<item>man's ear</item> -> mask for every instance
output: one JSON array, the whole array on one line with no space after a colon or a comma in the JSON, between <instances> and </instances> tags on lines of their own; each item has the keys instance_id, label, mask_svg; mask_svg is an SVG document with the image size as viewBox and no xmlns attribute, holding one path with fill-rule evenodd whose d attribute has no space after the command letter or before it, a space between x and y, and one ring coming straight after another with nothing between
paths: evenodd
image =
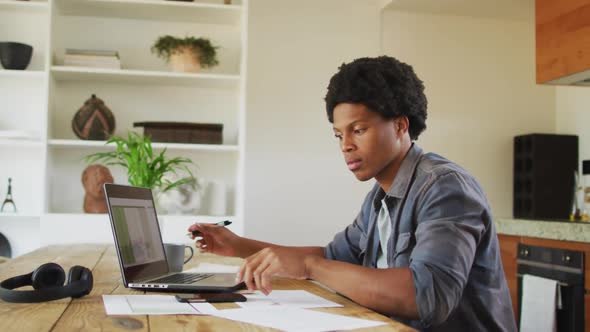
<instances>
[{"instance_id":1,"label":"man's ear","mask_svg":"<svg viewBox=\"0 0 590 332\"><path fill-rule=\"evenodd\" d=\"M409 120L407 116L403 116L398 118L395 120L395 127L396 133L401 134L403 134L409 131Z\"/></svg>"}]
</instances>

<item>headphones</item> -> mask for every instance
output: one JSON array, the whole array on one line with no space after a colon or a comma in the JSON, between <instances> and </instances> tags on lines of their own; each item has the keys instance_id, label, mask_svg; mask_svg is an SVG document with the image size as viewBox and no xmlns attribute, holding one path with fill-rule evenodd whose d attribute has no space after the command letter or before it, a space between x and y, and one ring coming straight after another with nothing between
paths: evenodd
<instances>
[{"instance_id":1,"label":"headphones","mask_svg":"<svg viewBox=\"0 0 590 332\"><path fill-rule=\"evenodd\" d=\"M55 263L45 263L30 273L10 278L5 280L0 283L0 298L6 302L29 303L43 302L60 299L68 297L77 298L89 294L93 287L93 277L92 273L88 268L76 265L71 268L68 273L66 285L63 284L66 279L65 272L61 266ZM33 286L34 290L17 291L13 289L29 285Z\"/></svg>"}]
</instances>

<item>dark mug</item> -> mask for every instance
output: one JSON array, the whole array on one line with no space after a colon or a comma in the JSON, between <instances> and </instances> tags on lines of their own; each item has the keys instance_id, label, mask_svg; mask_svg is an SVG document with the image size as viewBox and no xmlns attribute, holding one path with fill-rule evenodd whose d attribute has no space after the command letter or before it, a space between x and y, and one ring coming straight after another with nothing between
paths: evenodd
<instances>
[{"instance_id":1,"label":"dark mug","mask_svg":"<svg viewBox=\"0 0 590 332\"><path fill-rule=\"evenodd\" d=\"M181 244L165 243L164 246L166 256L169 268L169 272L182 272L184 264L191 260L194 254L194 249L190 246ZM190 249L190 256L185 260L185 253L187 248Z\"/></svg>"}]
</instances>

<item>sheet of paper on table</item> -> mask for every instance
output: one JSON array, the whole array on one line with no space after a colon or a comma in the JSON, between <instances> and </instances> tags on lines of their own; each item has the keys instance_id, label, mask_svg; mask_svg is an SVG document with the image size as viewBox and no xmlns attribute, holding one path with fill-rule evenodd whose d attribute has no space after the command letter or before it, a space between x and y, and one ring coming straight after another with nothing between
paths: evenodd
<instances>
[{"instance_id":1,"label":"sheet of paper on table","mask_svg":"<svg viewBox=\"0 0 590 332\"><path fill-rule=\"evenodd\" d=\"M209 303L183 303L177 302L174 296L166 295L103 295L103 301L107 315L165 315L180 314L201 315L212 314L210 313L218 310Z\"/></svg>"},{"instance_id":2,"label":"sheet of paper on table","mask_svg":"<svg viewBox=\"0 0 590 332\"><path fill-rule=\"evenodd\" d=\"M362 328L368 328L386 324L385 322L368 320L304 309L295 308L287 306L264 306L265 307L220 310L211 315L224 318L278 329L286 331L313 332L340 330L348 330Z\"/></svg>"},{"instance_id":3,"label":"sheet of paper on table","mask_svg":"<svg viewBox=\"0 0 590 332\"><path fill-rule=\"evenodd\" d=\"M252 294L244 293L243 295L247 298L247 302L237 302L238 305L244 308L259 308L269 306L285 306L293 308L309 308L332 307L342 307L342 305L329 301L321 297L303 290L274 290L267 296L258 290Z\"/></svg>"}]
</instances>

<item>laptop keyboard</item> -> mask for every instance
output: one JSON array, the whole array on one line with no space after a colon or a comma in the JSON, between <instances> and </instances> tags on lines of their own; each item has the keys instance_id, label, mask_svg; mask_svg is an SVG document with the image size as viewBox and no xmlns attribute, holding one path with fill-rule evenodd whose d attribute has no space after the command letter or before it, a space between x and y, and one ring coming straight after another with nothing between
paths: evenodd
<instances>
[{"instance_id":1,"label":"laptop keyboard","mask_svg":"<svg viewBox=\"0 0 590 332\"><path fill-rule=\"evenodd\" d=\"M167 284L191 284L204 279L212 276L214 274L206 274L184 273L179 273L171 275L162 278L150 281L150 283Z\"/></svg>"}]
</instances>

